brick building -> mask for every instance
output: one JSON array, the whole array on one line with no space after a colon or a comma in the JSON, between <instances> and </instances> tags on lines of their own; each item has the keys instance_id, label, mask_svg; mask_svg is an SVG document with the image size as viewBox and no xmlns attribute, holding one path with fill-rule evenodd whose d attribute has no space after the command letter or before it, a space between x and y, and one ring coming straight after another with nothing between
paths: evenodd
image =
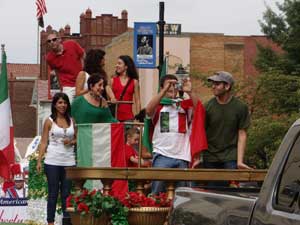
<instances>
[{"instance_id":1,"label":"brick building","mask_svg":"<svg viewBox=\"0 0 300 225\"><path fill-rule=\"evenodd\" d=\"M38 64L21 64L7 63L7 69L9 85L9 92L12 110L12 114L14 127L15 137L34 137L36 134L36 109L32 104L32 97L34 90L36 82L39 78L40 73L40 69Z\"/></svg>"}]
</instances>

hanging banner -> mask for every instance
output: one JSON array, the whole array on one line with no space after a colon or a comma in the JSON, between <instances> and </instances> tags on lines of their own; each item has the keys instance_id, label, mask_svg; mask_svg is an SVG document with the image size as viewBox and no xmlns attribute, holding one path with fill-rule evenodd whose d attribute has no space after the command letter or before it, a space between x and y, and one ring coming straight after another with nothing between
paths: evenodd
<instances>
[{"instance_id":1,"label":"hanging banner","mask_svg":"<svg viewBox=\"0 0 300 225\"><path fill-rule=\"evenodd\" d=\"M9 199L11 198L0 198L0 224L12 223L16 223L18 224L23 223L28 219L27 210L27 198Z\"/></svg>"},{"instance_id":2,"label":"hanging banner","mask_svg":"<svg viewBox=\"0 0 300 225\"><path fill-rule=\"evenodd\" d=\"M157 34L156 27L156 23L148 22L135 22L134 25L134 61L136 65L137 68L156 68L156 32Z\"/></svg>"}]
</instances>

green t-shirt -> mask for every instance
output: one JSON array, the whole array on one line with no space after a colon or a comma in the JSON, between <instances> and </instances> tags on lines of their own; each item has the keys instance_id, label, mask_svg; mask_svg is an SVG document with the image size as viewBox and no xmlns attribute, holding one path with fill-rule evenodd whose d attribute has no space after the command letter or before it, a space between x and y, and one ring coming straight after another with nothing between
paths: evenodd
<instances>
[{"instance_id":1,"label":"green t-shirt","mask_svg":"<svg viewBox=\"0 0 300 225\"><path fill-rule=\"evenodd\" d=\"M107 123L118 122L112 115L109 108L97 107L89 103L83 96L78 96L80 97L76 97L72 104L71 108L71 112L72 116L77 124L96 123Z\"/></svg>"},{"instance_id":2,"label":"green t-shirt","mask_svg":"<svg viewBox=\"0 0 300 225\"><path fill-rule=\"evenodd\" d=\"M237 154L238 132L239 129L247 129L250 124L250 117L247 105L242 102L235 97L231 97L233 98L226 104L219 104L216 98L213 98L205 104L206 112L206 131L208 143L208 150L203 152L203 157L205 161L212 162L224 162L233 160L237 160Z\"/></svg>"}]
</instances>

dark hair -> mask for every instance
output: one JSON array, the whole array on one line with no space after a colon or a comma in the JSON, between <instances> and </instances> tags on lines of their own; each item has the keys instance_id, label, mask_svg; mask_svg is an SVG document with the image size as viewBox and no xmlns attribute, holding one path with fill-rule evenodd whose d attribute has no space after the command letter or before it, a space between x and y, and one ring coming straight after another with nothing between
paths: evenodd
<instances>
[{"instance_id":1,"label":"dark hair","mask_svg":"<svg viewBox=\"0 0 300 225\"><path fill-rule=\"evenodd\" d=\"M103 83L103 86L105 86L105 82L106 82L104 76L99 73L94 73L92 74L91 74L87 81L88 89L89 90L91 90L91 86L92 87L101 80L105 81Z\"/></svg>"},{"instance_id":2,"label":"dark hair","mask_svg":"<svg viewBox=\"0 0 300 225\"><path fill-rule=\"evenodd\" d=\"M178 80L176 76L171 74L168 74L166 75L162 77L161 76L160 83L160 87L163 88L164 84L165 81L168 80Z\"/></svg>"},{"instance_id":3,"label":"dark hair","mask_svg":"<svg viewBox=\"0 0 300 225\"><path fill-rule=\"evenodd\" d=\"M133 79L134 79L138 80L139 78L136 67L135 66L133 59L130 56L126 55L123 55L119 56L119 59L121 59L127 67L127 72L126 70L128 77L129 77ZM119 75L118 73L117 75Z\"/></svg>"},{"instance_id":4,"label":"dark hair","mask_svg":"<svg viewBox=\"0 0 300 225\"><path fill-rule=\"evenodd\" d=\"M52 99L51 109L51 113L50 117L52 118L54 122L57 122L57 111L55 106L56 106L57 101L61 98L67 103L67 108L65 113L64 116L66 120L68 125L72 124L71 123L71 107L70 102L68 97L65 93L61 92L59 92L54 95Z\"/></svg>"},{"instance_id":5,"label":"dark hair","mask_svg":"<svg viewBox=\"0 0 300 225\"><path fill-rule=\"evenodd\" d=\"M107 75L105 71L100 63L103 59L106 53L103 50L99 49L92 49L87 52L84 63L84 68L83 70L87 72L89 74L97 73L101 74L107 81Z\"/></svg>"}]
</instances>

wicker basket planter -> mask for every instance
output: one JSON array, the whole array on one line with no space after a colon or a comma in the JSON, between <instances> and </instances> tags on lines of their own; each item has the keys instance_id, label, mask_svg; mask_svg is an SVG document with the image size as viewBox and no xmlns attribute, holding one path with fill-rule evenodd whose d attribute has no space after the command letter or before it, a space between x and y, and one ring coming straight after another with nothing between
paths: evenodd
<instances>
[{"instance_id":1,"label":"wicker basket planter","mask_svg":"<svg viewBox=\"0 0 300 225\"><path fill-rule=\"evenodd\" d=\"M66 210L70 213L72 224L73 225L110 225L110 218L109 216L105 214L98 218L95 218L92 214L88 214L84 216L81 216L80 213L75 212L73 208L69 208Z\"/></svg>"},{"instance_id":2,"label":"wicker basket planter","mask_svg":"<svg viewBox=\"0 0 300 225\"><path fill-rule=\"evenodd\" d=\"M165 222L170 208L168 207L140 207L138 208L131 208L129 209L128 220L129 225L163 225Z\"/></svg>"}]
</instances>

